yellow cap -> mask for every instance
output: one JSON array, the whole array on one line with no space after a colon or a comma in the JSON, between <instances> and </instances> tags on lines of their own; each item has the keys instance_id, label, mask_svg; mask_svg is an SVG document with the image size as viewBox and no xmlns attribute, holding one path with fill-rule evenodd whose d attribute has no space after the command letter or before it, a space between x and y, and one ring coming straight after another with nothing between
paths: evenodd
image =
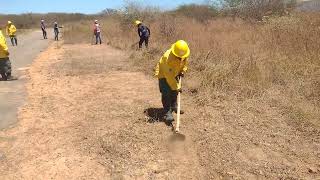
<instances>
[{"instance_id":1,"label":"yellow cap","mask_svg":"<svg viewBox=\"0 0 320 180\"><path fill-rule=\"evenodd\" d=\"M181 58L185 59L183 58L188 58L190 55L190 50L188 44L184 40L180 40L178 41L172 45L171 50L173 54L177 57Z\"/></svg>"},{"instance_id":2,"label":"yellow cap","mask_svg":"<svg viewBox=\"0 0 320 180\"><path fill-rule=\"evenodd\" d=\"M10 21L6 22L9 24L12 24L12 22Z\"/></svg>"},{"instance_id":3,"label":"yellow cap","mask_svg":"<svg viewBox=\"0 0 320 180\"><path fill-rule=\"evenodd\" d=\"M142 24L142 22L138 20L136 21L135 22L136 27L137 26L141 24Z\"/></svg>"}]
</instances>

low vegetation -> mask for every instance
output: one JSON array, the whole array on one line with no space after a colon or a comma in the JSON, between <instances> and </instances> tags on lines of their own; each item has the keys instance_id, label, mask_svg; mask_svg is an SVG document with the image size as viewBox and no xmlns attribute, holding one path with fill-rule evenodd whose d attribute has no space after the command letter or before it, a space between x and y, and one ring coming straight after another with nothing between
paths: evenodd
<instances>
[{"instance_id":1,"label":"low vegetation","mask_svg":"<svg viewBox=\"0 0 320 180\"><path fill-rule=\"evenodd\" d=\"M169 48L172 43L179 39L183 39L189 42L192 52L190 70L186 81L187 87L186 91L192 94L199 104L206 105L213 104L217 101L226 100L245 101L256 100L286 109L298 109L309 116L304 116L310 122L319 125L320 87L319 69L320 65L320 45L317 41L320 37L320 13L288 11L291 9L281 9L289 12L279 15L280 4L271 4L278 7L270 16L264 16L260 22L254 12L252 16L231 16L225 15L225 10L218 12L202 6L184 6L173 12L153 12L148 16L139 11L111 16L101 19L104 40L109 42L113 46L128 51L131 55L132 62L140 69L152 75L153 68L164 51ZM66 30L65 35L66 43L84 42L89 43L93 38L91 27L92 21L83 21L79 23L71 23ZM149 50L136 51L138 39L136 29L133 24L134 19L142 19L152 30L151 45ZM183 11L188 8L187 12Z\"/></svg>"},{"instance_id":2,"label":"low vegetation","mask_svg":"<svg viewBox=\"0 0 320 180\"><path fill-rule=\"evenodd\" d=\"M84 20L88 20L98 16L100 15L88 15L77 13L67 14L69 13L53 13L43 14L29 13L25 13L27 14L23 14L17 15L16 14L2 15L0 13L0 25L2 25L6 24L8 20L12 21L15 25L17 28L22 29L39 28L41 19L45 19L48 26L53 26L53 23L56 21L62 24L68 22L75 22L80 20L80 19Z\"/></svg>"}]
</instances>

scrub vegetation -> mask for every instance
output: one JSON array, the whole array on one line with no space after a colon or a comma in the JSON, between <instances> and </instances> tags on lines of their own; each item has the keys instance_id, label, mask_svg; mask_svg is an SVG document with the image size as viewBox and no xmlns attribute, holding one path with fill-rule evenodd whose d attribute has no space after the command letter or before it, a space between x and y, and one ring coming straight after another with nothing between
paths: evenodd
<instances>
[{"instance_id":1,"label":"scrub vegetation","mask_svg":"<svg viewBox=\"0 0 320 180\"><path fill-rule=\"evenodd\" d=\"M78 21L81 19L83 20L88 19L88 20L95 16L91 16L78 13L69 14L67 13L54 13L42 14L30 13L26 13L24 14L18 14L20 15L14 14L0 14L0 24L5 24L9 20L13 22L18 29L23 29L40 28L40 23L41 19L45 19L46 20L46 24L50 27L51 25L53 28L53 24L56 20L57 21L62 24L68 22L73 22ZM97 16L99 15L94 15Z\"/></svg>"},{"instance_id":2,"label":"scrub vegetation","mask_svg":"<svg viewBox=\"0 0 320 180\"><path fill-rule=\"evenodd\" d=\"M305 120L319 125L320 85L319 67L320 47L318 40L320 36L320 14L316 12L299 12L294 10L294 3L286 4L279 0L266 3L259 3L254 6L248 1L237 4L233 1L228 1L224 9L220 10L211 6L194 5L182 6L175 11L167 12L161 12L156 9L142 7L132 3L126 9L126 13L118 13L101 19L104 40L117 48L128 51L133 62L140 69L152 75L154 66L164 51L174 42L178 39L183 39L190 43L192 53L189 73L186 82L187 87L185 91L190 93L196 98L198 103L204 105L215 104L215 101L228 100L244 101L249 100L258 100L283 109L294 107L300 109L301 104L304 113L309 115ZM64 34L66 43L77 43L82 42L89 43L92 39L91 27L92 21L83 21L69 24ZM135 19L140 19L151 28L150 49L142 51L136 51L138 39L136 28L133 23ZM307 106L311 108L304 109Z\"/></svg>"},{"instance_id":3,"label":"scrub vegetation","mask_svg":"<svg viewBox=\"0 0 320 180\"><path fill-rule=\"evenodd\" d=\"M317 41L320 37L320 14L316 12L303 12L296 10L295 3L286 4L282 1L229 1L222 10L211 6L201 6L197 5L183 6L173 11L165 12L130 4L123 13L119 13L100 19L104 41L128 54L132 69L145 72L149 77L153 77L153 70L161 55L178 39L186 40L190 44L191 52L189 71L183 81L183 95L189 102L183 101L182 106L188 112L182 121L190 127L187 131L193 139L199 162L206 172L207 179L230 178L257 179L261 177L269 179L281 178L286 179L313 179L319 177L318 157L320 140L320 67L320 45ZM90 43L92 36L92 20L79 23L70 23L65 32L65 43ZM137 50L138 44L138 34L133 22L138 19L142 21L151 28L151 38L148 50Z\"/></svg>"}]
</instances>

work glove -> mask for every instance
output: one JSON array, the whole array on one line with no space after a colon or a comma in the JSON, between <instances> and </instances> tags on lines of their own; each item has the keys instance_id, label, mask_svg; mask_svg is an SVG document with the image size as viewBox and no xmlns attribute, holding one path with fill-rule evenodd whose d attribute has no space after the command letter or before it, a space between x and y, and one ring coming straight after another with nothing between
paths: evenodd
<instances>
[{"instance_id":1,"label":"work glove","mask_svg":"<svg viewBox=\"0 0 320 180\"><path fill-rule=\"evenodd\" d=\"M5 51L5 55L8 56L10 55L9 51Z\"/></svg>"},{"instance_id":2,"label":"work glove","mask_svg":"<svg viewBox=\"0 0 320 180\"><path fill-rule=\"evenodd\" d=\"M177 90L177 92L182 93L182 91L183 93L182 88L181 88Z\"/></svg>"}]
</instances>

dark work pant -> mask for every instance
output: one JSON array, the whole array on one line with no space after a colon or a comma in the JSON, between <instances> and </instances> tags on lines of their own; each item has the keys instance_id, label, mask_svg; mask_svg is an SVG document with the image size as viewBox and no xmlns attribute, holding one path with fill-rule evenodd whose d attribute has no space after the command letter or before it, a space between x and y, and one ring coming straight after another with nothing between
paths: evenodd
<instances>
[{"instance_id":1,"label":"dark work pant","mask_svg":"<svg viewBox=\"0 0 320 180\"><path fill-rule=\"evenodd\" d=\"M96 44L99 44L97 43L102 44L101 36L101 32L96 32L95 34L96 40Z\"/></svg>"},{"instance_id":2,"label":"dark work pant","mask_svg":"<svg viewBox=\"0 0 320 180\"><path fill-rule=\"evenodd\" d=\"M54 31L55 35L55 41L58 41L59 39L59 31L56 30Z\"/></svg>"},{"instance_id":3,"label":"dark work pant","mask_svg":"<svg viewBox=\"0 0 320 180\"><path fill-rule=\"evenodd\" d=\"M141 49L144 42L147 49L148 47L149 37L145 37L141 36L140 38L139 45L139 49L140 47Z\"/></svg>"},{"instance_id":4,"label":"dark work pant","mask_svg":"<svg viewBox=\"0 0 320 180\"><path fill-rule=\"evenodd\" d=\"M159 87L162 97L162 104L165 111L166 112L171 112L176 110L177 108L177 99L178 91L172 90L171 89L169 85L166 80L167 79L159 79Z\"/></svg>"},{"instance_id":5,"label":"dark work pant","mask_svg":"<svg viewBox=\"0 0 320 180\"><path fill-rule=\"evenodd\" d=\"M12 44L12 46L17 46L18 44L18 43L17 39L15 35L11 35L13 36L9 36Z\"/></svg>"},{"instance_id":6,"label":"dark work pant","mask_svg":"<svg viewBox=\"0 0 320 180\"><path fill-rule=\"evenodd\" d=\"M43 38L46 39L47 39L47 33L45 29L42 29L43 34Z\"/></svg>"},{"instance_id":7,"label":"dark work pant","mask_svg":"<svg viewBox=\"0 0 320 180\"><path fill-rule=\"evenodd\" d=\"M3 79L6 80L9 78L10 78L12 69L10 60L8 59L10 58L0 58L0 73Z\"/></svg>"}]
</instances>

